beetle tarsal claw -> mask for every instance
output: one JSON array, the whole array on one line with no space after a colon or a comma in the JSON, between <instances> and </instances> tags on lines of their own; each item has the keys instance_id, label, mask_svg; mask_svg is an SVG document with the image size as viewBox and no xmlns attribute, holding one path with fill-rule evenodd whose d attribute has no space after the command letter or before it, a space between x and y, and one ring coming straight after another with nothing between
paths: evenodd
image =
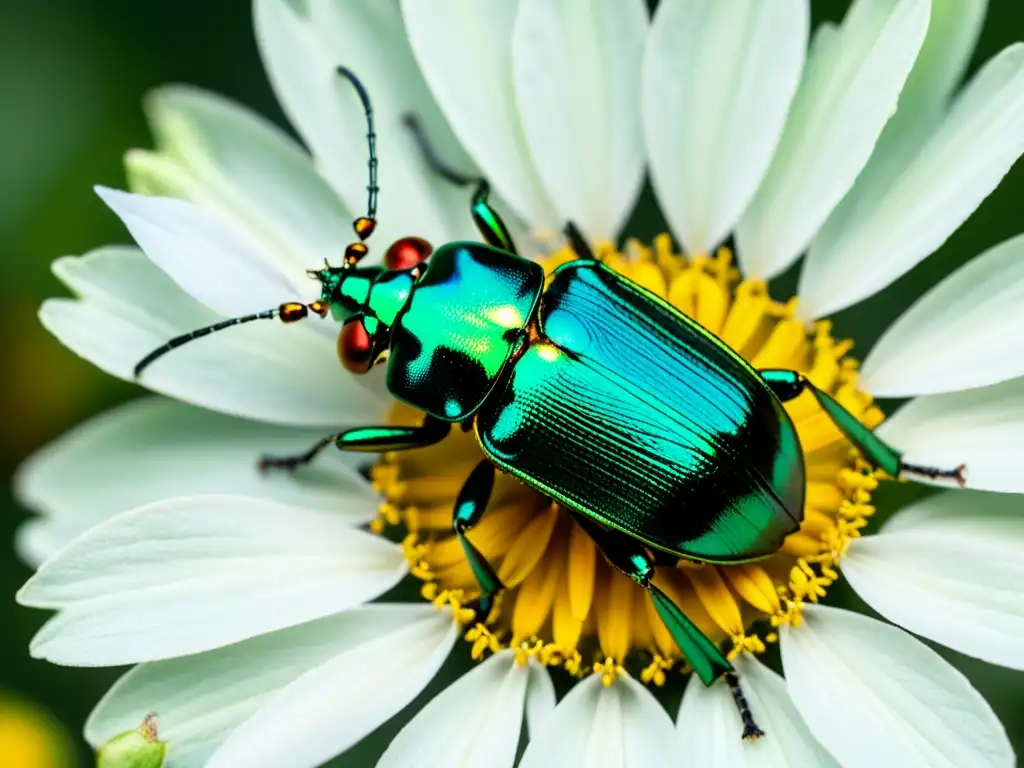
<instances>
[{"instance_id":1,"label":"beetle tarsal claw","mask_svg":"<svg viewBox=\"0 0 1024 768\"><path fill-rule=\"evenodd\" d=\"M742 739L752 744L765 735L764 731L754 723L750 723L745 725L743 730Z\"/></svg>"},{"instance_id":2,"label":"beetle tarsal claw","mask_svg":"<svg viewBox=\"0 0 1024 768\"><path fill-rule=\"evenodd\" d=\"M956 475L956 480L959 487L963 488L966 484L966 464L962 463L957 467L955 471Z\"/></svg>"},{"instance_id":3,"label":"beetle tarsal claw","mask_svg":"<svg viewBox=\"0 0 1024 768\"><path fill-rule=\"evenodd\" d=\"M951 480L957 483L958 486L962 488L966 486L966 464L962 463L953 469L944 469L901 462L900 469L902 473L924 477L933 480Z\"/></svg>"}]
</instances>

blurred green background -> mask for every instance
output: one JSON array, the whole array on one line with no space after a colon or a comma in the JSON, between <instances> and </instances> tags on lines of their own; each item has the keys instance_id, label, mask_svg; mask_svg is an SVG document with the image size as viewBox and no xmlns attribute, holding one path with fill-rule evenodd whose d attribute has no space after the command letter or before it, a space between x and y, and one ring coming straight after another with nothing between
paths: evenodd
<instances>
[{"instance_id":1,"label":"blurred green background","mask_svg":"<svg viewBox=\"0 0 1024 768\"><path fill-rule=\"evenodd\" d=\"M0 11L0 305L4 308L0 347L4 373L0 382L0 475L7 479L27 455L77 422L141 391L101 374L50 338L36 321L36 308L46 296L65 293L49 272L49 263L59 255L79 254L104 243L129 241L122 227L90 190L95 183L124 187L121 157L126 148L151 145L139 103L149 88L169 82L189 82L228 95L285 124L260 66L251 30L249 0L169 0L141 3L136 0L1 0ZM86 714L117 674L110 671L64 669L29 659L26 648L45 615L16 606L12 596L30 573L13 555L9 543L25 512L14 503L5 480L0 495L0 742L14 732L40 736L37 756L0 753L1 768L90 765L91 757L78 736ZM909 302L950 271L988 247L1024 230L1024 166L1018 166L968 223L936 255L879 296L838 316L835 331L857 338L860 355ZM972 679L1003 720L1020 755L1024 750L1024 676L940 650ZM1024 37L1024 2L993 0L972 69L1003 47ZM628 233L647 237L664 226L648 194ZM371 737L344 764L367 765L397 726L393 724ZM815 19L840 19L848 4L845 0L814 0ZM889 511L915 491L901 487L889 489L878 502ZM850 590L835 588L829 602L858 605ZM453 676L464 661L456 658L444 672ZM791 274L772 289L782 292L793 283Z\"/></svg>"}]
</instances>

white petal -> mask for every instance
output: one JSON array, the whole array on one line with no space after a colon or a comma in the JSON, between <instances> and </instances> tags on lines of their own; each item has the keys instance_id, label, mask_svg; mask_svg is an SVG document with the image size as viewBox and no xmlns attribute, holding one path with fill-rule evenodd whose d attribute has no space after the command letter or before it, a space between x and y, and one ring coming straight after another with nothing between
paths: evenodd
<instances>
[{"instance_id":1,"label":"white petal","mask_svg":"<svg viewBox=\"0 0 1024 768\"><path fill-rule=\"evenodd\" d=\"M860 386L877 397L898 397L956 391L1000 382L1024 374L1024 259L1024 235L1003 243L973 260L941 282L898 319L876 344L862 366Z\"/></svg>"},{"instance_id":2,"label":"white petal","mask_svg":"<svg viewBox=\"0 0 1024 768\"><path fill-rule=\"evenodd\" d=\"M752 744L739 738L744 730L738 709L725 682L721 679L708 688L695 676L691 676L680 710L676 725L682 754L686 755L689 764L709 768L826 768L837 764L815 739L792 703L782 678L752 657L742 656L735 663L743 691L755 721L766 734Z\"/></svg>"},{"instance_id":3,"label":"white petal","mask_svg":"<svg viewBox=\"0 0 1024 768\"><path fill-rule=\"evenodd\" d=\"M660 704L644 686L629 677L620 678L607 688L599 675L592 675L573 688L557 706L549 721L539 734L533 735L520 764L520 768L543 768L560 765L584 765L590 768L667 768L678 764L683 757L675 743L672 722Z\"/></svg>"},{"instance_id":4,"label":"white petal","mask_svg":"<svg viewBox=\"0 0 1024 768\"><path fill-rule=\"evenodd\" d=\"M254 241L264 244L285 274L321 266L325 257L337 263L345 243L351 239L351 216L334 192L314 169L312 158L285 133L253 111L222 97L187 86L168 86L152 92L145 103L160 155L192 177L198 189L191 201L224 214L248 231ZM129 162L141 162L136 154Z\"/></svg>"},{"instance_id":5,"label":"white petal","mask_svg":"<svg viewBox=\"0 0 1024 768\"><path fill-rule=\"evenodd\" d=\"M945 115L951 94L960 83L972 53L984 19L988 0L932 0L932 10L928 30L919 55L900 95L898 110L887 125L869 162L850 192L830 218L824 229L841 228L854 216L872 206L911 161Z\"/></svg>"},{"instance_id":6,"label":"white petal","mask_svg":"<svg viewBox=\"0 0 1024 768\"><path fill-rule=\"evenodd\" d=\"M28 519L19 525L15 532L14 548L20 560L32 568L36 568L84 531L78 520L53 519L46 517L37 517Z\"/></svg>"},{"instance_id":7,"label":"white petal","mask_svg":"<svg viewBox=\"0 0 1024 768\"><path fill-rule=\"evenodd\" d=\"M844 575L861 597L879 613L904 628L966 654L1007 667L1024 670L1024 566L1019 555L1024 540L1024 517L1019 496L966 491L951 491L925 499L897 517L910 513L911 521L882 529L882 533L853 541L841 563Z\"/></svg>"},{"instance_id":8,"label":"white petal","mask_svg":"<svg viewBox=\"0 0 1024 768\"><path fill-rule=\"evenodd\" d=\"M842 765L850 768L906 765L957 768L964 766L1013 766L1015 757L1004 730L989 706L963 675L926 646L899 629L855 613L816 605L805 605L802 626L782 628L781 647L787 685L795 705L816 737Z\"/></svg>"},{"instance_id":9,"label":"white petal","mask_svg":"<svg viewBox=\"0 0 1024 768\"><path fill-rule=\"evenodd\" d=\"M556 696L553 683L547 669L536 664L531 664L528 668L530 679L527 690L526 701L526 719L528 732L531 738L540 733L550 720L556 706Z\"/></svg>"},{"instance_id":10,"label":"white petal","mask_svg":"<svg viewBox=\"0 0 1024 768\"><path fill-rule=\"evenodd\" d=\"M858 217L872 210L913 160L945 116L950 95L962 77L983 22L987 0L932 0L932 10L927 34L920 53L901 93L897 112L887 124L867 165L858 177L852 189L832 213L811 247L807 262L815 262L823 256L822 244L858 221ZM878 249L872 249L870 258L885 258ZM801 310L806 316L808 304L802 300ZM812 271L819 266L815 264L810 267Z\"/></svg>"},{"instance_id":11,"label":"white petal","mask_svg":"<svg viewBox=\"0 0 1024 768\"><path fill-rule=\"evenodd\" d=\"M266 321L242 325L183 346L153 365L142 375L146 385L155 391L225 413L277 423L323 426L325 434L343 423L376 421L385 401L365 385L373 383L349 375L337 364L333 341L315 327L322 322L324 329L333 324L315 318L291 326ZM112 375L131 381L133 367L144 355L176 336L223 319L189 297L136 249L104 248L80 258L65 258L54 262L53 270L82 300L54 299L43 304L41 322L72 350Z\"/></svg>"},{"instance_id":12,"label":"white petal","mask_svg":"<svg viewBox=\"0 0 1024 768\"><path fill-rule=\"evenodd\" d=\"M531 676L529 668L537 665L532 659L528 667L520 668L515 662L515 650L506 650L481 663L433 699L401 730L377 764L378 768L403 768L431 763L463 766L467 768L512 768L519 743L528 684ZM537 667L545 676L547 671Z\"/></svg>"},{"instance_id":13,"label":"white petal","mask_svg":"<svg viewBox=\"0 0 1024 768\"><path fill-rule=\"evenodd\" d=\"M365 167L358 170L361 161L366 162L366 146L361 139L365 129L364 118L355 94L349 93L350 99L342 99L342 83L336 71L336 64L323 42L293 4L283 0L254 0L253 11L256 38L267 74L283 109L312 152L324 173L351 211L362 212L364 191L358 188L365 183Z\"/></svg>"},{"instance_id":14,"label":"white petal","mask_svg":"<svg viewBox=\"0 0 1024 768\"><path fill-rule=\"evenodd\" d=\"M277 768L281 766L316 766L351 746L407 705L436 674L459 636L459 629L446 614L435 611L434 615L340 654L306 673L271 698L258 712L232 733L207 764L206 768Z\"/></svg>"},{"instance_id":15,"label":"white petal","mask_svg":"<svg viewBox=\"0 0 1024 768\"><path fill-rule=\"evenodd\" d=\"M887 188L877 190L869 205L824 231L815 244L801 279L800 294L804 315L814 317L834 312L879 291L940 247L997 186L1024 150L1024 45L1017 44L997 55L979 72L957 100L946 118L929 139L920 143L918 152L900 166L901 171Z\"/></svg>"},{"instance_id":16,"label":"white petal","mask_svg":"<svg viewBox=\"0 0 1024 768\"><path fill-rule=\"evenodd\" d=\"M185 200L137 195L97 186L96 192L121 219L145 254L186 292L211 309L227 316L240 315L273 307L283 302L295 300L299 286L267 262L254 243L223 218ZM302 286L306 298L314 297L317 290L313 281L306 279L307 286Z\"/></svg>"},{"instance_id":17,"label":"white petal","mask_svg":"<svg viewBox=\"0 0 1024 768\"><path fill-rule=\"evenodd\" d=\"M590 239L614 242L633 206L643 178L643 161L637 88L648 19L644 0L521 0L512 43L512 63L517 103L531 156L560 219L575 222Z\"/></svg>"},{"instance_id":18,"label":"white petal","mask_svg":"<svg viewBox=\"0 0 1024 768\"><path fill-rule=\"evenodd\" d=\"M931 18L926 38L914 67L900 96L900 111L924 110L933 111L938 107L943 107L961 81L968 66L984 22L989 0L932 0Z\"/></svg>"},{"instance_id":19,"label":"white petal","mask_svg":"<svg viewBox=\"0 0 1024 768\"><path fill-rule=\"evenodd\" d=\"M203 765L232 731L251 717L283 689L308 672L326 667L344 655L370 652L409 638L411 634L447 633L451 623L431 606L391 604L368 606L256 638L221 649L187 657L140 665L120 679L95 708L85 727L86 738L95 748L115 735L138 726L147 713L156 713L159 737L170 745L167 768L196 768Z\"/></svg>"},{"instance_id":20,"label":"white petal","mask_svg":"<svg viewBox=\"0 0 1024 768\"><path fill-rule=\"evenodd\" d=\"M341 515L351 524L363 524L375 518L379 497L340 451L319 457L315 465L295 473L261 473L257 466L261 455L289 455L302 452L324 435L320 430L285 428L227 417L172 401L153 398L133 402L89 421L33 455L19 470L16 480L16 493L21 503L51 518L35 522L30 547L36 565L89 528L118 513L164 499L205 494L230 494L267 499Z\"/></svg>"},{"instance_id":21,"label":"white petal","mask_svg":"<svg viewBox=\"0 0 1024 768\"><path fill-rule=\"evenodd\" d=\"M984 490L1018 493L1024 492L1024 475L1019 471L1024 459L1024 379L1017 379L969 391L917 398L904 406L876 430L878 435L903 453L904 460L915 465L950 469L966 464L966 487Z\"/></svg>"},{"instance_id":22,"label":"white petal","mask_svg":"<svg viewBox=\"0 0 1024 768\"><path fill-rule=\"evenodd\" d=\"M762 184L739 225L736 237L744 271L753 276L774 277L792 264L809 243L830 212L847 193L868 160L885 125L896 108L898 97L923 41L929 20L930 0L856 0L838 31L828 27L818 33L774 159Z\"/></svg>"},{"instance_id":23,"label":"white petal","mask_svg":"<svg viewBox=\"0 0 1024 768\"><path fill-rule=\"evenodd\" d=\"M343 518L297 507L243 497L207 496L156 503L115 517L79 537L39 570L17 594L23 605L62 609L36 634L31 647L32 656L63 664L83 666L108 666L167 658L204 651L345 610L377 597L397 583L407 571L401 548L379 537L351 528Z\"/></svg>"},{"instance_id":24,"label":"white petal","mask_svg":"<svg viewBox=\"0 0 1024 768\"><path fill-rule=\"evenodd\" d=\"M420 68L435 98L456 135L491 183L513 209L533 227L557 230L562 228L532 163L517 109L512 75L512 38L519 0L505 0L499 3L483 0L425 3L418 0L403 0L401 4L410 44ZM551 115L550 119L561 119L559 115Z\"/></svg>"},{"instance_id":25,"label":"white petal","mask_svg":"<svg viewBox=\"0 0 1024 768\"><path fill-rule=\"evenodd\" d=\"M803 68L809 25L808 0L784 0L770 4L759 0L664 0L657 9L647 45L642 83L644 126L653 184L674 233L689 253L711 253L733 228L755 192L772 158Z\"/></svg>"}]
</instances>

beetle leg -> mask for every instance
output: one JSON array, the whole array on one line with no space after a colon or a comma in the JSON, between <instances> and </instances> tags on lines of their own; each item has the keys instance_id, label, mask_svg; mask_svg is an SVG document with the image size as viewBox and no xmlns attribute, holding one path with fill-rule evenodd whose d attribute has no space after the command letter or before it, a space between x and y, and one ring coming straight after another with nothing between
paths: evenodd
<instances>
[{"instance_id":1,"label":"beetle leg","mask_svg":"<svg viewBox=\"0 0 1024 768\"><path fill-rule=\"evenodd\" d=\"M716 646L685 615L672 600L654 585L651 580L654 574L654 560L642 545L627 535L601 526L581 514L573 514L574 519L594 541L610 564L649 591L659 614L669 630L674 640L686 656L694 670L705 684L709 685L722 674L733 671L732 666Z\"/></svg>"},{"instance_id":2,"label":"beetle leg","mask_svg":"<svg viewBox=\"0 0 1024 768\"><path fill-rule=\"evenodd\" d=\"M952 469L942 469L918 466L904 462L899 451L885 443L830 395L816 387L803 375L795 371L782 369L768 369L760 371L761 377L781 402L785 402L794 398L806 390L810 391L833 422L869 462L893 477L904 475L913 475L936 479L948 479L956 481L961 487L965 484L965 464Z\"/></svg>"},{"instance_id":3,"label":"beetle leg","mask_svg":"<svg viewBox=\"0 0 1024 768\"><path fill-rule=\"evenodd\" d=\"M573 250L580 259L592 261L597 260L589 244L573 221L568 221L564 228L564 233L570 244Z\"/></svg>"},{"instance_id":4,"label":"beetle leg","mask_svg":"<svg viewBox=\"0 0 1024 768\"><path fill-rule=\"evenodd\" d=\"M262 472L272 468L294 470L309 463L326 448L333 444L340 450L358 452L382 452L407 450L429 446L441 441L451 431L449 423L427 416L421 426L371 426L354 428L322 438L306 452L288 457L262 457L258 467Z\"/></svg>"},{"instance_id":5,"label":"beetle leg","mask_svg":"<svg viewBox=\"0 0 1024 768\"><path fill-rule=\"evenodd\" d=\"M649 592L660 617L695 672L705 685L709 686L720 677L724 677L732 692L744 725L743 738L753 740L764 734L754 721L733 667L717 646L701 631L669 597L652 583L655 562L643 545L624 533L606 528L579 513L573 513L574 519L594 541L610 564L632 579Z\"/></svg>"},{"instance_id":6,"label":"beetle leg","mask_svg":"<svg viewBox=\"0 0 1024 768\"><path fill-rule=\"evenodd\" d=\"M488 182L482 178L467 175L450 167L443 161L430 141L420 120L415 114L407 113L402 118L405 125L410 130L429 169L449 182L458 186L476 186L472 200L471 213L475 224L486 243L514 254L517 252L509 230L499 215L488 202L488 198L490 190Z\"/></svg>"},{"instance_id":7,"label":"beetle leg","mask_svg":"<svg viewBox=\"0 0 1024 768\"><path fill-rule=\"evenodd\" d=\"M461 544L473 574L481 590L480 609L485 616L490 613L494 595L504 587L491 565L478 549L471 543L466 535L482 518L490 499L494 481L495 471L493 464L485 459L478 463L461 489L453 510L453 528Z\"/></svg>"},{"instance_id":8,"label":"beetle leg","mask_svg":"<svg viewBox=\"0 0 1024 768\"><path fill-rule=\"evenodd\" d=\"M724 681L728 685L734 701L739 711L744 728L742 737L746 740L753 741L764 735L764 732L755 722L737 676L734 672L724 674Z\"/></svg>"}]
</instances>

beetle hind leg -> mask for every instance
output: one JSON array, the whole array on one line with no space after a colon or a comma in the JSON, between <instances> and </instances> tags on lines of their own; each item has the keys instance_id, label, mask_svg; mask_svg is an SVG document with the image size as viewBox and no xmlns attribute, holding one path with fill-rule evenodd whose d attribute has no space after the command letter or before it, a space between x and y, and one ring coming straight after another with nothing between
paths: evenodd
<instances>
[{"instance_id":1,"label":"beetle hind leg","mask_svg":"<svg viewBox=\"0 0 1024 768\"><path fill-rule=\"evenodd\" d=\"M754 721L732 665L721 651L686 615L669 597L652 583L656 561L642 545L626 534L603 527L581 514L573 514L574 519L593 540L611 565L632 579L649 592L659 616L698 677L708 687L721 677L730 687L744 724L743 739L755 739L764 733Z\"/></svg>"},{"instance_id":2,"label":"beetle hind leg","mask_svg":"<svg viewBox=\"0 0 1024 768\"><path fill-rule=\"evenodd\" d=\"M489 562L467 537L467 533L480 521L488 505L493 488L495 469L492 463L485 459L478 463L464 484L456 500L453 511L453 529L460 542L474 577L480 587L481 595L479 602L480 611L484 616L489 615L495 596L503 587L495 571Z\"/></svg>"},{"instance_id":3,"label":"beetle hind leg","mask_svg":"<svg viewBox=\"0 0 1024 768\"><path fill-rule=\"evenodd\" d=\"M866 460L892 477L907 475L937 479L947 479L955 481L962 488L965 483L965 464L952 469L944 469L920 466L904 462L900 453L882 440L830 395L816 387L804 376L796 371L781 369L760 370L761 377L781 402L793 399L806 390L810 391L828 416L844 435L860 452Z\"/></svg>"},{"instance_id":4,"label":"beetle hind leg","mask_svg":"<svg viewBox=\"0 0 1024 768\"><path fill-rule=\"evenodd\" d=\"M755 741L764 735L764 731L756 724L736 674L729 672L724 675L724 680L728 687L739 712L743 726L742 739L749 741Z\"/></svg>"}]
</instances>

